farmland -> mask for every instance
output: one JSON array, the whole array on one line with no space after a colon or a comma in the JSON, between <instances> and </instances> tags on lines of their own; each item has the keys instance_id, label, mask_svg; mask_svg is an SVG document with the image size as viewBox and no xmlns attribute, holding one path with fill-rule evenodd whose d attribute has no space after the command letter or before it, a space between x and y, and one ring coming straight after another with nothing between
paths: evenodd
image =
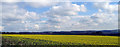
<instances>
[{"instance_id":1,"label":"farmland","mask_svg":"<svg viewBox=\"0 0 120 47\"><path fill-rule=\"evenodd\" d=\"M116 36L101 36L87 35L45 35L31 34L2 34L2 45L118 45L118 37Z\"/></svg>"}]
</instances>

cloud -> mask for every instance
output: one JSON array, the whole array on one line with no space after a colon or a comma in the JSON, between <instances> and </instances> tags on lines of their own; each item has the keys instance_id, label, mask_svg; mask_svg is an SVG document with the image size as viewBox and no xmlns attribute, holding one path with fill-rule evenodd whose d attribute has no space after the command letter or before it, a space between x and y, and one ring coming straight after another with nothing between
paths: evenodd
<instances>
[{"instance_id":1,"label":"cloud","mask_svg":"<svg viewBox=\"0 0 120 47\"><path fill-rule=\"evenodd\" d=\"M34 27L34 28L38 30L39 29L39 25L35 24Z\"/></svg>"},{"instance_id":2,"label":"cloud","mask_svg":"<svg viewBox=\"0 0 120 47\"><path fill-rule=\"evenodd\" d=\"M46 13L44 14L46 14L51 18L47 21L50 21L48 22L51 26L51 24L55 26L58 26L58 24L60 28L58 29L61 30L81 30L86 29L84 30L89 29L116 29L117 27L117 14L111 13L107 13L110 11L106 11L102 9L98 9L98 12L91 14L93 15L83 16L85 15L81 16L83 15L78 15L78 12L82 12L80 11L85 9L83 6L82 10L80 7L85 5L80 5L67 3L65 4L62 6L53 6L53 8L49 11ZM75 13L74 14L72 13L68 13L70 12L71 12L71 11ZM68 16L67 17L67 18L64 17ZM86 11L81 11L84 12ZM112 9L111 7L110 9Z\"/></svg>"},{"instance_id":3,"label":"cloud","mask_svg":"<svg viewBox=\"0 0 120 47\"><path fill-rule=\"evenodd\" d=\"M1 31L5 28L3 26L0 26L0 31Z\"/></svg>"},{"instance_id":4,"label":"cloud","mask_svg":"<svg viewBox=\"0 0 120 47\"><path fill-rule=\"evenodd\" d=\"M69 2L62 2L62 3L56 6L54 6L48 11L43 13L49 15L50 17L54 17L65 16L73 16L78 15L78 12L86 12L87 10L87 9L83 4L81 5L73 4Z\"/></svg>"},{"instance_id":5,"label":"cloud","mask_svg":"<svg viewBox=\"0 0 120 47\"><path fill-rule=\"evenodd\" d=\"M86 2L111 2L113 0L91 0L93 1L89 0L83 0Z\"/></svg>"},{"instance_id":6,"label":"cloud","mask_svg":"<svg viewBox=\"0 0 120 47\"><path fill-rule=\"evenodd\" d=\"M4 30L2 31L7 30L8 31L15 30L13 31L18 30L19 30L24 27L20 27L23 26L20 22L23 18L25 13L25 10L24 9L20 9L16 4L17 3L2 3L2 20L1 18L2 22L2 26L4 26Z\"/></svg>"},{"instance_id":7,"label":"cloud","mask_svg":"<svg viewBox=\"0 0 120 47\"><path fill-rule=\"evenodd\" d=\"M34 8L38 8L49 7L57 4L59 2L53 2L50 0L40 0L37 2L26 2L26 4ZM29 0L24 0L27 1ZM33 1L35 0L31 0Z\"/></svg>"},{"instance_id":8,"label":"cloud","mask_svg":"<svg viewBox=\"0 0 120 47\"><path fill-rule=\"evenodd\" d=\"M3 8L2 13L2 20L1 18L2 22L2 26L4 26L4 31L23 31L27 28L29 28L24 26L28 25L26 24L29 23L32 21L39 21L40 20L40 16L34 12L30 12L22 8L18 8L20 7L16 4L18 3L2 3L2 10ZM11 8L11 6L12 6L12 7ZM28 24L29 25L31 24ZM34 25L34 24L33 23L33 25Z\"/></svg>"},{"instance_id":9,"label":"cloud","mask_svg":"<svg viewBox=\"0 0 120 47\"><path fill-rule=\"evenodd\" d=\"M109 3L111 2L102 2L104 3L97 2L99 3L94 3L95 6L100 9L105 9L103 10L111 13L117 11L118 11L118 5L117 4L113 4L113 5Z\"/></svg>"},{"instance_id":10,"label":"cloud","mask_svg":"<svg viewBox=\"0 0 120 47\"><path fill-rule=\"evenodd\" d=\"M57 2L119 2L119 0L48 0L46 1ZM28 1L30 0L4 0L1 2L40 2L44 0L34 0Z\"/></svg>"},{"instance_id":11,"label":"cloud","mask_svg":"<svg viewBox=\"0 0 120 47\"><path fill-rule=\"evenodd\" d=\"M48 25L51 26L51 28L56 28L53 30L100 30L113 29L117 29L117 16L114 14L110 14L102 12L103 13L99 12L97 13L95 13L89 16L79 16L81 15L75 16L66 16L68 17L64 16L60 17L58 19L58 17L50 19L49 18Z\"/></svg>"},{"instance_id":12,"label":"cloud","mask_svg":"<svg viewBox=\"0 0 120 47\"><path fill-rule=\"evenodd\" d=\"M80 8L80 9L82 12L86 12L87 10L87 8L82 4Z\"/></svg>"},{"instance_id":13,"label":"cloud","mask_svg":"<svg viewBox=\"0 0 120 47\"><path fill-rule=\"evenodd\" d=\"M1 3L3 4L2 8L3 9L2 12L3 17L2 15L3 20L8 21L14 21L19 20L23 18L26 11L24 9L20 9L17 5L14 5L17 3L7 3L9 4L5 3ZM11 8L11 6L12 6L12 7ZM21 12L20 13L20 11L21 11Z\"/></svg>"},{"instance_id":14,"label":"cloud","mask_svg":"<svg viewBox=\"0 0 120 47\"><path fill-rule=\"evenodd\" d=\"M116 29L117 27L117 14L114 13L108 13L109 11L105 9L109 9L107 8L105 8L100 5L102 7L96 8L99 10L97 11L96 9L96 12L90 15L83 15L77 14L81 12L84 13L89 13L87 7L83 4L79 5L77 4L73 4L70 2L63 2L58 5L55 5L51 6L49 10L44 12L45 13L39 14L35 12L30 12L20 7L15 3L3 3L3 9L2 13L3 19L2 17L3 25L1 26L4 26L4 31L55 31L66 30L64 31L69 30L67 31L74 30L89 30L89 29L93 30L97 29L95 30L111 29ZM108 6L112 4L110 4L105 4L105 6ZM114 8L109 8L110 10L111 11L113 12L113 10L110 9L113 9ZM34 7L37 8L41 8L39 7ZM114 6L113 4L112 6ZM46 7L45 5L44 7Z\"/></svg>"},{"instance_id":15,"label":"cloud","mask_svg":"<svg viewBox=\"0 0 120 47\"><path fill-rule=\"evenodd\" d=\"M1 2L21 2L23 0L4 0Z\"/></svg>"}]
</instances>

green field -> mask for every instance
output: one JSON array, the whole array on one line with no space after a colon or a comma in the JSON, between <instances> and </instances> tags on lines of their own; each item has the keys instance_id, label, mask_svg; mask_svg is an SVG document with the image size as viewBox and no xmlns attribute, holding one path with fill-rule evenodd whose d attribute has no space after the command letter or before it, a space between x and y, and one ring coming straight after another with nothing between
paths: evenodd
<instances>
[{"instance_id":1,"label":"green field","mask_svg":"<svg viewBox=\"0 0 120 47\"><path fill-rule=\"evenodd\" d=\"M28 34L30 35L26 34L28 35L24 34L19 35L21 34L2 34L2 45L118 45L118 37L116 36L101 36L87 35L40 35Z\"/></svg>"}]
</instances>

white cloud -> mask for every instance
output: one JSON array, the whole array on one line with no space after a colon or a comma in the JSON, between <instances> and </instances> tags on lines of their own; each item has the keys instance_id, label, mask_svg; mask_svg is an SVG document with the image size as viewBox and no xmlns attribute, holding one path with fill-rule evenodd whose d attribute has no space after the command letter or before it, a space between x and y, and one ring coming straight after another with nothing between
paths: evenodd
<instances>
[{"instance_id":1,"label":"white cloud","mask_svg":"<svg viewBox=\"0 0 120 47\"><path fill-rule=\"evenodd\" d=\"M2 2L21 2L23 0L2 0Z\"/></svg>"},{"instance_id":2,"label":"white cloud","mask_svg":"<svg viewBox=\"0 0 120 47\"><path fill-rule=\"evenodd\" d=\"M113 0L85 0L83 1L90 2L111 2Z\"/></svg>"},{"instance_id":3,"label":"white cloud","mask_svg":"<svg viewBox=\"0 0 120 47\"><path fill-rule=\"evenodd\" d=\"M54 17L65 16L73 16L78 15L78 12L86 12L87 10L87 9L83 4L81 5L73 4L69 2L62 2L62 3L56 6L54 6L48 11L43 14L46 14L50 16L50 17Z\"/></svg>"},{"instance_id":4,"label":"white cloud","mask_svg":"<svg viewBox=\"0 0 120 47\"><path fill-rule=\"evenodd\" d=\"M102 12L102 10L100 9L98 9L98 12Z\"/></svg>"},{"instance_id":5,"label":"white cloud","mask_svg":"<svg viewBox=\"0 0 120 47\"><path fill-rule=\"evenodd\" d=\"M16 3L2 3L2 8L3 10L2 10L2 23L4 27L4 31L24 31L25 29L29 27L26 27L27 23L33 22L32 21L37 21L37 20L40 20L40 16L34 12L30 12L22 8L19 7ZM30 24L28 24L29 26ZM33 27L35 27L33 26ZM11 7L12 6L12 7ZM33 25L34 25L34 24ZM32 26L32 25L31 25Z\"/></svg>"},{"instance_id":6,"label":"white cloud","mask_svg":"<svg viewBox=\"0 0 120 47\"><path fill-rule=\"evenodd\" d=\"M35 23L34 28L38 30L39 29L39 25L37 23L36 25Z\"/></svg>"},{"instance_id":7,"label":"white cloud","mask_svg":"<svg viewBox=\"0 0 120 47\"><path fill-rule=\"evenodd\" d=\"M60 26L53 26L56 28L60 28Z\"/></svg>"},{"instance_id":8,"label":"white cloud","mask_svg":"<svg viewBox=\"0 0 120 47\"><path fill-rule=\"evenodd\" d=\"M110 2L104 2L102 3L98 2L93 4L95 5L95 6L100 9L105 9L103 10L111 13L117 11L118 11L118 5L116 4L117 5L113 4L115 5L110 4Z\"/></svg>"},{"instance_id":9,"label":"white cloud","mask_svg":"<svg viewBox=\"0 0 120 47\"><path fill-rule=\"evenodd\" d=\"M108 13L103 10L109 9L107 8L106 9L103 7L99 8L98 11L99 12L93 13L95 14L84 16L86 15L79 15L78 12L82 12L86 13L87 11L87 9L85 5L83 4L81 5L73 4L69 2L66 3L62 2L61 4L53 6L52 7L51 9L47 11L42 14L39 14L35 12L30 12L22 8L18 7L19 6L15 4L11 4L7 3L3 4L3 20L2 18L4 25L3 23L4 29L4 31L48 31L63 30L81 30L96 29L116 29L117 27L117 18L116 14L112 13ZM114 8L110 8L109 7L110 11L114 11L112 10L110 9L113 9ZM45 18L45 20L42 19ZM107 5L108 6L111 4ZM36 8L38 8L37 6Z\"/></svg>"},{"instance_id":10,"label":"white cloud","mask_svg":"<svg viewBox=\"0 0 120 47\"><path fill-rule=\"evenodd\" d=\"M82 12L86 12L87 10L87 8L82 4L80 7L80 9Z\"/></svg>"},{"instance_id":11,"label":"white cloud","mask_svg":"<svg viewBox=\"0 0 120 47\"><path fill-rule=\"evenodd\" d=\"M3 20L14 21L19 20L23 18L26 11L24 9L20 9L17 5L14 5L17 3L7 3L9 4L5 3L2 3L2 10L3 8L2 12L2 16ZM11 8L11 6L12 6L12 7ZM20 13L20 11L21 11L21 12Z\"/></svg>"},{"instance_id":12,"label":"white cloud","mask_svg":"<svg viewBox=\"0 0 120 47\"><path fill-rule=\"evenodd\" d=\"M4 27L2 26L0 26L0 31L4 30Z\"/></svg>"},{"instance_id":13,"label":"white cloud","mask_svg":"<svg viewBox=\"0 0 120 47\"><path fill-rule=\"evenodd\" d=\"M46 1L58 2L119 2L119 0L48 0ZM26 0L4 0L1 2L40 2L44 0L30 0L32 1Z\"/></svg>"},{"instance_id":14,"label":"white cloud","mask_svg":"<svg viewBox=\"0 0 120 47\"><path fill-rule=\"evenodd\" d=\"M52 6L57 4L59 2L53 2L50 0L40 0L37 2L26 2L26 4L35 8L39 8ZM24 0L27 1L29 0ZM31 0L33 1L35 0Z\"/></svg>"}]
</instances>

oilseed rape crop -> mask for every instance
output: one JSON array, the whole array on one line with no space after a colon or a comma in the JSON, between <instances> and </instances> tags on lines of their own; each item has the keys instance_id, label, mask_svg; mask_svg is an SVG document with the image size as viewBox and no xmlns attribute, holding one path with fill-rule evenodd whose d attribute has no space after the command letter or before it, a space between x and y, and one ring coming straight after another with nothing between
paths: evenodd
<instances>
[{"instance_id":1,"label":"oilseed rape crop","mask_svg":"<svg viewBox=\"0 0 120 47\"><path fill-rule=\"evenodd\" d=\"M102 36L88 35L45 35L31 34L2 34L2 44L5 45L118 45L118 36Z\"/></svg>"}]
</instances>

